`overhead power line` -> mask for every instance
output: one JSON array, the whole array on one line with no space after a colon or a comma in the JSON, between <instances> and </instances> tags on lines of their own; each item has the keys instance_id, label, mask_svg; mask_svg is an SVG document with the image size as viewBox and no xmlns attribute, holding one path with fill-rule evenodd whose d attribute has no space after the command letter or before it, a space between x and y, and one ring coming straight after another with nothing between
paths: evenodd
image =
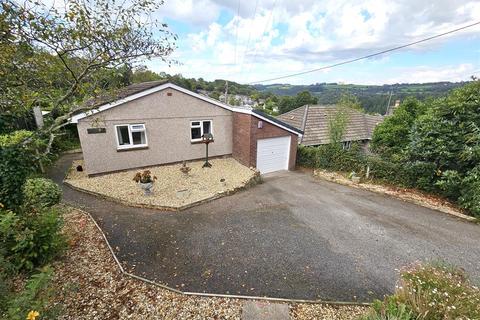
<instances>
[{"instance_id":1,"label":"overhead power line","mask_svg":"<svg viewBox=\"0 0 480 320\"><path fill-rule=\"evenodd\" d=\"M276 4L277 4L277 0L275 0L272 7L270 11L270 14L267 20L266 21L264 29L261 35L260 40L263 40L264 36L264 35L267 31L271 18L272 19ZM254 53L252 61L248 65L248 70L250 73L250 71L255 60L257 55L258 49L259 48L255 47ZM255 45L258 41L258 38L255 42Z\"/></svg>"},{"instance_id":2,"label":"overhead power line","mask_svg":"<svg viewBox=\"0 0 480 320\"><path fill-rule=\"evenodd\" d=\"M244 50L242 59L240 67L240 69L241 71L245 60L245 57L249 49L250 45L251 36L251 32L252 30L250 28L248 38L245 50ZM256 0L253 16L252 20L255 21L255 19L257 11L259 0Z\"/></svg>"},{"instance_id":3,"label":"overhead power line","mask_svg":"<svg viewBox=\"0 0 480 320\"><path fill-rule=\"evenodd\" d=\"M234 58L234 62L236 65L237 61L237 52L238 34L238 29L240 21L240 17L239 13L240 9L240 0L238 0L237 10L237 14L236 19L237 19L236 24L235 41Z\"/></svg>"},{"instance_id":4,"label":"overhead power line","mask_svg":"<svg viewBox=\"0 0 480 320\"><path fill-rule=\"evenodd\" d=\"M456 29L416 41L409 43L371 54L356 58L333 64L313 69L291 74L252 82L247 84L254 84L266 82L288 78L306 74L312 73L323 70L328 69L366 59L383 54L401 49L421 43L460 31L480 24L480 21Z\"/></svg>"}]
</instances>

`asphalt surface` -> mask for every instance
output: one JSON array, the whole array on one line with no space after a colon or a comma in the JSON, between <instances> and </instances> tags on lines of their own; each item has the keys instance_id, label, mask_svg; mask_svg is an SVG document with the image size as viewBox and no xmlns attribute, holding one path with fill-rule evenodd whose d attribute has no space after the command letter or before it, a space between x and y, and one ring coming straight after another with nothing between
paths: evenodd
<instances>
[{"instance_id":1,"label":"asphalt surface","mask_svg":"<svg viewBox=\"0 0 480 320\"><path fill-rule=\"evenodd\" d=\"M441 261L463 267L475 282L480 278L480 226L443 213L425 208L386 196L333 183L317 180L302 172L281 172L265 176L264 183L242 192L180 212L168 212L128 207L97 198L63 186L65 202L84 209L91 213L105 233L123 266L128 270L136 274L183 291L299 299L313 299L351 301L370 301L392 292L398 277L398 268L417 261ZM65 155L51 171L50 176L60 183L72 160L82 155Z\"/></svg>"}]
</instances>

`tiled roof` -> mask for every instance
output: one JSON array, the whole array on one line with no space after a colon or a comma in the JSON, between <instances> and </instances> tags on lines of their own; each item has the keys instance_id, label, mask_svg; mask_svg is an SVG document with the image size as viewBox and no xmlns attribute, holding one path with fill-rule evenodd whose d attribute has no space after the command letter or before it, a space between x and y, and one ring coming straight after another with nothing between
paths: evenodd
<instances>
[{"instance_id":1,"label":"tiled roof","mask_svg":"<svg viewBox=\"0 0 480 320\"><path fill-rule=\"evenodd\" d=\"M334 105L307 105L278 116L278 119L299 129L304 132L302 144L307 145L316 145L329 143L329 123L339 109ZM370 140L374 129L376 125L383 121L383 116L379 115L370 115L351 109L344 109L349 119L345 133L343 137L343 141L349 141Z\"/></svg>"},{"instance_id":2,"label":"tiled roof","mask_svg":"<svg viewBox=\"0 0 480 320\"><path fill-rule=\"evenodd\" d=\"M158 81L153 81L133 84L119 89L109 93L104 94L89 100L85 103L85 106L91 108L106 104L115 101L119 100L152 88L159 86L168 82L168 80L156 80Z\"/></svg>"}]
</instances>

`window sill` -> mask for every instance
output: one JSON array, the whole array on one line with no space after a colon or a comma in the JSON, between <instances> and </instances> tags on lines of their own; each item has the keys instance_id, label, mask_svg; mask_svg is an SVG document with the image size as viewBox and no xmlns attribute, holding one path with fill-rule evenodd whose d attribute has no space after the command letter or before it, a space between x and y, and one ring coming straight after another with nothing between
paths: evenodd
<instances>
[{"instance_id":1,"label":"window sill","mask_svg":"<svg viewBox=\"0 0 480 320\"><path fill-rule=\"evenodd\" d=\"M147 145L143 145L141 146L133 146L129 147L117 148L117 152L132 151L148 149L149 147Z\"/></svg>"},{"instance_id":2,"label":"window sill","mask_svg":"<svg viewBox=\"0 0 480 320\"><path fill-rule=\"evenodd\" d=\"M201 140L191 140L191 144L200 144L204 142Z\"/></svg>"}]
</instances>

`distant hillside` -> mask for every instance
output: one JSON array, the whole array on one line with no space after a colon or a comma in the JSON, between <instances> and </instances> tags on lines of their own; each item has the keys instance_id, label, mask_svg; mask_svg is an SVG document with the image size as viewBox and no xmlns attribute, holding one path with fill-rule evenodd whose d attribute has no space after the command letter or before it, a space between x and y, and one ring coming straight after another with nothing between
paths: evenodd
<instances>
[{"instance_id":1,"label":"distant hillside","mask_svg":"<svg viewBox=\"0 0 480 320\"><path fill-rule=\"evenodd\" d=\"M356 96L366 112L385 114L389 99L392 105L396 99L404 100L408 96L414 96L420 99L442 96L453 89L464 85L468 82L460 82L456 83L448 82L400 84L384 85L361 85L330 83L320 83L309 85L274 84L268 85L249 85L228 81L229 103L233 105L241 104L243 102L235 98L236 95L266 105L270 109L287 110L297 106L290 100L286 97L291 95L292 99L299 93L306 91L310 92L313 96L318 98L318 104L336 104L342 95L346 94ZM212 81L207 81L203 79L185 78L180 75L171 75L164 73L156 73L149 70L144 66L135 70L131 75L130 81L134 83L163 79L167 79L187 89L206 94L216 99L220 99L224 94L226 87L226 80L219 79Z\"/></svg>"},{"instance_id":2,"label":"distant hillside","mask_svg":"<svg viewBox=\"0 0 480 320\"><path fill-rule=\"evenodd\" d=\"M414 96L420 99L424 99L427 97L437 97L445 95L448 91L466 84L468 82L459 82L455 83L449 82L438 82L436 83L423 83L380 85L361 85L328 83L320 83L309 85L295 85L285 84L257 85L253 86L259 91L265 93L269 92L278 95L293 95L306 90L317 96L320 104L332 104L336 103L342 94L347 93L357 96L363 106L368 112L372 112L384 114L391 92L391 105L397 99L402 100L408 96Z\"/></svg>"}]
</instances>

